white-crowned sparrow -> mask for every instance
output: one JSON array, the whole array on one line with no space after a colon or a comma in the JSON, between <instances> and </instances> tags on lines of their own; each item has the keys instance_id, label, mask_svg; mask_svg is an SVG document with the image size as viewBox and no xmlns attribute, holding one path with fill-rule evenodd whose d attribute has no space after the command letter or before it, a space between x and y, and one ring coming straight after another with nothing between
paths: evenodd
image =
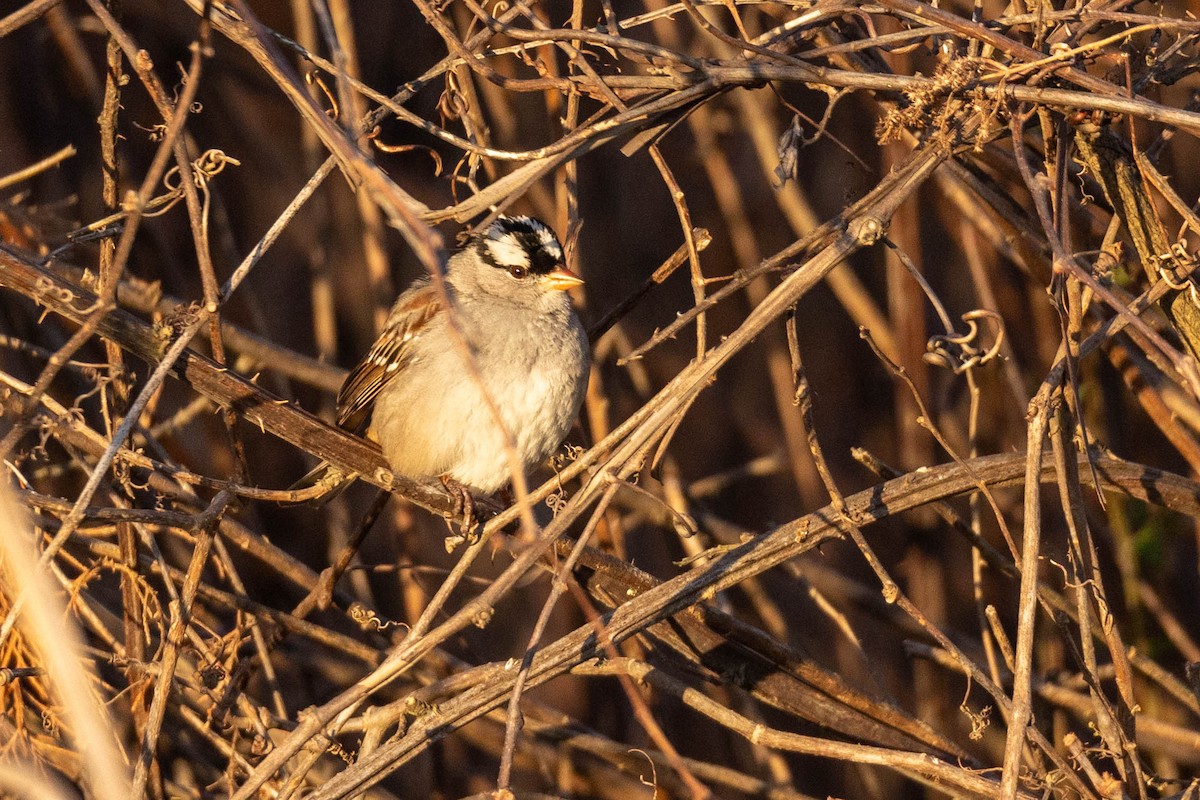
<instances>
[{"instance_id":1,"label":"white-crowned sparrow","mask_svg":"<svg viewBox=\"0 0 1200 800\"><path fill-rule=\"evenodd\" d=\"M583 281L565 266L563 248L548 225L526 216L500 216L447 261L445 280L451 308L428 278L419 279L397 299L383 330L365 358L350 372L337 397L337 425L377 441L394 472L411 478L444 477L489 495L508 483L512 477L502 430L496 425L496 413L512 440L520 464L526 471L540 463L563 442L578 413L587 383L589 362L588 339L565 290ZM450 329L451 315L471 354L472 367L468 367ZM297 485L310 485L320 479L321 466ZM483 396L485 392L494 405L495 414Z\"/></svg>"}]
</instances>

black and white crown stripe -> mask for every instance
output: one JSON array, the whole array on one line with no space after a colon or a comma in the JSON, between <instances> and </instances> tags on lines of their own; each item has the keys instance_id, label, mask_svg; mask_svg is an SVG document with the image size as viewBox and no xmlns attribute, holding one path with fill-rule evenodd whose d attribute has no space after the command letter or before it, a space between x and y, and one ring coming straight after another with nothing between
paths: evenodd
<instances>
[{"instance_id":1,"label":"black and white crown stripe","mask_svg":"<svg viewBox=\"0 0 1200 800\"><path fill-rule=\"evenodd\" d=\"M494 267L507 270L520 267L537 274L547 274L562 264L564 256L562 247L552 230L539 220L525 216L500 216L488 227L479 238L479 252L484 261Z\"/></svg>"}]
</instances>

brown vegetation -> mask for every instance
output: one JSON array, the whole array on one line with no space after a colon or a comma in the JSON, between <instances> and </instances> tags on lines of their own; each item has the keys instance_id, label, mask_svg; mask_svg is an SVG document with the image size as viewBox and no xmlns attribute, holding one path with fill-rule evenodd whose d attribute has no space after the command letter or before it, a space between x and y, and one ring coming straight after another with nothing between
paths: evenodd
<instances>
[{"instance_id":1,"label":"brown vegetation","mask_svg":"<svg viewBox=\"0 0 1200 800\"><path fill-rule=\"evenodd\" d=\"M1184 6L1100 0L1077 4L756 2L450 2L37 0L7 4L0 20L0 446L8 488L0 487L0 795L127 797L752 797L1200 797L1200 413L1196 78L1199 25ZM502 211L537 214L560 231L584 286L596 360L584 414L568 448L510 504L479 497L488 522L472 537L442 523L453 503L440 484L392 476L375 447L326 424L343 369L367 348L399 287L440 263L458 233ZM280 504L315 458L364 478L323 506Z\"/></svg>"}]
</instances>

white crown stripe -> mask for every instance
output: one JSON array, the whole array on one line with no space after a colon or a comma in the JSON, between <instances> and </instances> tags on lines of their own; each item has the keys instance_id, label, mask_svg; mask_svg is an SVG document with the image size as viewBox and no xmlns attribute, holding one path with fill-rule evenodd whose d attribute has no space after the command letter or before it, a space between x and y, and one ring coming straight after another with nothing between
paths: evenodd
<instances>
[{"instance_id":1,"label":"white crown stripe","mask_svg":"<svg viewBox=\"0 0 1200 800\"><path fill-rule=\"evenodd\" d=\"M552 229L537 219L523 216L500 216L486 228L483 234L481 244L486 251L486 259L499 268L519 268L532 269L536 264L543 263L543 258L539 258L539 252L548 256L554 261L561 262L564 258L563 249Z\"/></svg>"},{"instance_id":2,"label":"white crown stripe","mask_svg":"<svg viewBox=\"0 0 1200 800\"><path fill-rule=\"evenodd\" d=\"M489 250L495 262L503 267L530 266L530 258L525 248L518 242L507 237L503 239L489 239L485 245Z\"/></svg>"}]
</instances>

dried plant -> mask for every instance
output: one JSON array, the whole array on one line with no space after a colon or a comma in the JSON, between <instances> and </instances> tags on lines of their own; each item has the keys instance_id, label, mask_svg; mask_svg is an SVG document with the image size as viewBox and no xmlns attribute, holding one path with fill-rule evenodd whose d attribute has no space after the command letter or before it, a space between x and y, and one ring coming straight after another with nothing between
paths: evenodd
<instances>
[{"instance_id":1,"label":"dried plant","mask_svg":"<svg viewBox=\"0 0 1200 800\"><path fill-rule=\"evenodd\" d=\"M0 793L38 797L728 797L1200 798L1200 413L1196 75L1200 26L1186 9L1097 0L1077 5L775 2L384 3L29 0L0 17L0 287L0 444L8 487L0 487ZM474 532L441 522L455 505L440 483L393 475L375 447L324 422L344 370L371 342L400 286L440 267L456 235L507 210L538 215L558 228L585 286L595 361L583 419L562 455L509 498L477 498L487 522ZM359 485L319 506L287 488L317 458L360 476Z\"/></svg>"}]
</instances>

